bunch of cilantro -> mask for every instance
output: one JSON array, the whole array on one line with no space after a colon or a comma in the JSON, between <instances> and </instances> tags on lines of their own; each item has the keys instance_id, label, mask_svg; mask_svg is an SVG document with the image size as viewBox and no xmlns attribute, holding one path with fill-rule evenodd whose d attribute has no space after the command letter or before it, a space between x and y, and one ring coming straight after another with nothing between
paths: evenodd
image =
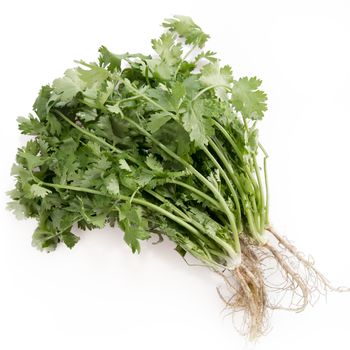
<instances>
[{"instance_id":1,"label":"bunch of cilantro","mask_svg":"<svg viewBox=\"0 0 350 350\"><path fill-rule=\"evenodd\" d=\"M42 250L53 250L61 241L71 249L80 239L71 230L76 225L81 229L102 228L106 225L117 226L123 231L125 241L135 253L140 251L140 241L148 239L154 234L167 237L176 244L176 249L181 255L190 254L207 266L219 270L223 268L234 270L241 262L241 238L247 237L258 245L264 242L264 232L268 224L268 199L266 177L266 154L259 142L256 125L266 110L266 94L259 89L261 81L254 77L234 80L230 66L222 66L213 52L203 50L208 37L189 17L176 16L163 22L164 32L159 39L152 40L153 55L112 53L105 47L100 47L98 61L93 63L78 62L79 66L68 70L50 85L42 87L28 118L19 118L19 130L32 138L18 151L12 173L16 178L15 189L10 192L12 200L8 205L17 215L37 219L38 226L33 235L33 245ZM259 165L260 156L264 156L264 163Z\"/></svg>"}]
</instances>

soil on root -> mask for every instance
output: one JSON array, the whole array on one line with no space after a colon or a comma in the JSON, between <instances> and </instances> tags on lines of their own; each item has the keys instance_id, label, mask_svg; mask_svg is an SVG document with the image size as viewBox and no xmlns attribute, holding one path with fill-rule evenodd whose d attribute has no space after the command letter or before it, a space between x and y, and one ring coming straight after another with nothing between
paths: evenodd
<instances>
[{"instance_id":1,"label":"soil on root","mask_svg":"<svg viewBox=\"0 0 350 350\"><path fill-rule=\"evenodd\" d=\"M259 247L253 241L245 237L241 237L242 264L233 271L227 271L219 272L226 284L225 295L222 288L218 288L218 294L225 304L226 308L234 318L240 315L244 318L239 320L238 331L253 340L268 331L268 318L270 310L279 309L300 312L309 304L314 304L321 295L326 295L327 291L345 292L350 290L344 287L334 288L325 277L314 267L314 262L311 258L307 258L294 247L287 239L282 237L272 228L268 228L269 237L267 243Z\"/></svg>"}]
</instances>

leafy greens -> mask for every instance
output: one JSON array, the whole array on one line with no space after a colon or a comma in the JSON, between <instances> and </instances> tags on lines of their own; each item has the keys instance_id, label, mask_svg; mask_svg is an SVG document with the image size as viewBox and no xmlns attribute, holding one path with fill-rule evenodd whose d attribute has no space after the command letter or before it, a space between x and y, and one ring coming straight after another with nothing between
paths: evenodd
<instances>
[{"instance_id":1,"label":"leafy greens","mask_svg":"<svg viewBox=\"0 0 350 350\"><path fill-rule=\"evenodd\" d=\"M266 110L266 94L260 90L261 81L255 77L235 79L229 66L222 66L213 52L203 50L209 37L188 17L176 16L163 22L164 32L159 39L151 40L155 55L131 54L113 54L104 45L100 48L97 62L90 63L79 61L79 66L68 70L50 85L42 87L28 118L19 117L19 129L23 134L34 136L18 151L12 173L17 179L15 189L10 192L12 200L8 207L19 216L37 218L38 226L33 235L33 245L42 250L53 250L61 241L71 249L80 239L71 231L75 224L82 229L102 228L106 225L118 225L124 233L124 239L134 252L140 252L140 241L150 238L152 234L166 236L176 244L177 250L181 255L190 254L208 266L218 270L223 268L234 269L240 262L240 236L246 236L259 243L264 241L263 233L268 224L267 184L262 182L258 159L259 149L266 155L259 143L256 125Z\"/></svg>"}]
</instances>

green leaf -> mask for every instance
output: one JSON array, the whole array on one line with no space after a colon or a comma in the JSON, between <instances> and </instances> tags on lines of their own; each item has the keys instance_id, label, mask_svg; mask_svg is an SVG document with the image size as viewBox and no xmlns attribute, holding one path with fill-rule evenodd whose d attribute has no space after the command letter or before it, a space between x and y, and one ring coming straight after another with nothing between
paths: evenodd
<instances>
[{"instance_id":1,"label":"green leaf","mask_svg":"<svg viewBox=\"0 0 350 350\"><path fill-rule=\"evenodd\" d=\"M203 112L204 110L202 100L196 100L191 107L183 116L183 125L185 129L189 134L191 140L200 148L208 144L208 136L212 135L213 132L209 121L203 117Z\"/></svg>"},{"instance_id":2,"label":"green leaf","mask_svg":"<svg viewBox=\"0 0 350 350\"><path fill-rule=\"evenodd\" d=\"M17 199L16 201L12 201L8 203L7 204L7 210L12 211L15 216L18 220L22 220L26 218L26 209L24 205L20 204L20 203Z\"/></svg>"},{"instance_id":3,"label":"green leaf","mask_svg":"<svg viewBox=\"0 0 350 350\"><path fill-rule=\"evenodd\" d=\"M172 118L167 112L161 111L162 112L157 112L152 114L149 118L147 126L148 132L149 130L152 134L154 133L158 130Z\"/></svg>"},{"instance_id":4,"label":"green leaf","mask_svg":"<svg viewBox=\"0 0 350 350\"><path fill-rule=\"evenodd\" d=\"M185 38L186 44L196 45L201 48L204 46L210 35L205 34L199 26L194 23L190 17L177 15L170 19L166 19L163 24L163 27L168 28L170 31L175 32L181 37Z\"/></svg>"},{"instance_id":5,"label":"green leaf","mask_svg":"<svg viewBox=\"0 0 350 350\"><path fill-rule=\"evenodd\" d=\"M260 80L255 77L251 78L244 77L234 82L232 90L232 103L237 111L242 113L244 117L249 119L256 120L262 119L264 113L267 109L266 102L267 98L266 94L262 91L258 89L261 84L261 80Z\"/></svg>"},{"instance_id":6,"label":"green leaf","mask_svg":"<svg viewBox=\"0 0 350 350\"><path fill-rule=\"evenodd\" d=\"M38 197L43 198L48 194L52 192L49 190L48 189L36 184L32 184L30 188L30 191L33 197Z\"/></svg>"},{"instance_id":7,"label":"green leaf","mask_svg":"<svg viewBox=\"0 0 350 350\"><path fill-rule=\"evenodd\" d=\"M131 203L124 203L118 208L119 212L119 224L121 228L124 232L124 239L127 244L131 247L133 253L140 252L140 245L139 240L144 240L149 238L150 236L149 232L147 232L147 221L144 220L142 216L142 210L138 207L134 207L129 204Z\"/></svg>"},{"instance_id":8,"label":"green leaf","mask_svg":"<svg viewBox=\"0 0 350 350\"><path fill-rule=\"evenodd\" d=\"M60 78L53 81L52 87L54 91L59 97L61 101L65 103L69 102L76 96L78 92L82 92L86 87L86 82L83 81L78 73L77 69L69 69L65 71L63 78Z\"/></svg>"},{"instance_id":9,"label":"green leaf","mask_svg":"<svg viewBox=\"0 0 350 350\"><path fill-rule=\"evenodd\" d=\"M80 63L86 66L90 69L83 69L80 67L77 68L77 72L81 81L83 81L86 87L90 87L96 84L100 84L106 80L109 76L109 72L105 69L96 65L97 64L86 64L85 62L81 61L80 62Z\"/></svg>"},{"instance_id":10,"label":"green leaf","mask_svg":"<svg viewBox=\"0 0 350 350\"><path fill-rule=\"evenodd\" d=\"M50 251L55 250L59 241L59 237L56 233L49 230L48 229L45 225L42 224L38 226L38 227L34 232L32 238L32 246L33 246L42 251L43 250Z\"/></svg>"},{"instance_id":11,"label":"green leaf","mask_svg":"<svg viewBox=\"0 0 350 350\"><path fill-rule=\"evenodd\" d=\"M161 163L155 158L153 154L151 154L147 157L146 162L147 166L152 170L157 172L161 172L163 171L163 167Z\"/></svg>"},{"instance_id":12,"label":"green leaf","mask_svg":"<svg viewBox=\"0 0 350 350\"><path fill-rule=\"evenodd\" d=\"M102 67L107 67L109 71L113 72L115 69L120 70L121 66L121 57L110 52L105 46L101 46L99 50L100 55L99 59L100 65L104 66Z\"/></svg>"},{"instance_id":13,"label":"green leaf","mask_svg":"<svg viewBox=\"0 0 350 350\"><path fill-rule=\"evenodd\" d=\"M115 176L113 175L111 175L105 180L107 192L115 196L118 196L120 192L119 183Z\"/></svg>"},{"instance_id":14,"label":"green leaf","mask_svg":"<svg viewBox=\"0 0 350 350\"><path fill-rule=\"evenodd\" d=\"M80 239L81 238L75 235L69 231L67 231L61 234L61 236L63 241L68 248L72 249L75 245Z\"/></svg>"},{"instance_id":15,"label":"green leaf","mask_svg":"<svg viewBox=\"0 0 350 350\"><path fill-rule=\"evenodd\" d=\"M87 109L77 112L76 116L85 122L88 122L96 120L97 116L97 113L96 109Z\"/></svg>"},{"instance_id":16,"label":"green leaf","mask_svg":"<svg viewBox=\"0 0 350 350\"><path fill-rule=\"evenodd\" d=\"M58 120L53 114L49 113L47 114L48 128L50 134L55 135L60 135L62 127L61 128L61 124Z\"/></svg>"},{"instance_id":17,"label":"green leaf","mask_svg":"<svg viewBox=\"0 0 350 350\"><path fill-rule=\"evenodd\" d=\"M201 71L202 75L201 74L200 80L204 85L209 86L213 86L217 97L223 100L227 99L227 93L226 88L230 88L230 85L233 81L231 68L227 65L222 68L221 69L218 62L213 62L215 63L210 63L204 66Z\"/></svg>"},{"instance_id":18,"label":"green leaf","mask_svg":"<svg viewBox=\"0 0 350 350\"><path fill-rule=\"evenodd\" d=\"M36 99L33 105L33 108L40 120L42 120L46 119L46 117L49 111L49 100L50 102L52 88L47 85L42 87L37 98Z\"/></svg>"},{"instance_id":19,"label":"green leaf","mask_svg":"<svg viewBox=\"0 0 350 350\"><path fill-rule=\"evenodd\" d=\"M125 159L120 159L119 161L119 165L120 169L126 170L126 171L130 172L132 171L129 165Z\"/></svg>"},{"instance_id":20,"label":"green leaf","mask_svg":"<svg viewBox=\"0 0 350 350\"><path fill-rule=\"evenodd\" d=\"M21 117L17 117L18 127L22 134L31 135L38 135L44 132L45 130L44 126L41 124L39 120L31 115L30 114L28 118Z\"/></svg>"},{"instance_id":21,"label":"green leaf","mask_svg":"<svg viewBox=\"0 0 350 350\"><path fill-rule=\"evenodd\" d=\"M119 103L117 103L113 105L108 105L107 107L108 111L110 111L112 113L118 114L122 114L122 112L119 106Z\"/></svg>"}]
</instances>

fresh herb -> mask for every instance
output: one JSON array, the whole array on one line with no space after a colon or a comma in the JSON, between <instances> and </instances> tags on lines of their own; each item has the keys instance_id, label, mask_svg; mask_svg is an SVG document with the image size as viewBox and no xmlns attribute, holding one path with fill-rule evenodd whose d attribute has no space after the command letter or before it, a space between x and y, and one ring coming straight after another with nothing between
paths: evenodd
<instances>
[{"instance_id":1,"label":"fresh herb","mask_svg":"<svg viewBox=\"0 0 350 350\"><path fill-rule=\"evenodd\" d=\"M155 235L166 236L176 244L176 250L183 256L189 254L221 274L223 270L230 273L238 284L238 297L226 303L234 308L246 307L252 319L249 330L251 336L261 333L266 306L265 289L260 264L263 248L284 268L287 276L303 290L305 282L296 278L291 271L288 262L281 262L279 252L268 243L266 231L271 229L269 225L268 194L266 167L267 155L258 138L257 122L262 119L266 110L266 94L260 89L261 81L255 77L235 78L229 66L222 66L213 52L203 50L209 37L188 17L176 16L163 22L165 31L159 39L151 40L155 55L131 54L114 54L102 45L97 62L89 63L78 61L79 66L68 70L50 85L42 87L33 107L34 113L27 118L19 118L19 128L23 134L34 136L18 152L12 173L17 179L16 188L9 193L13 201L8 206L17 216L37 218L38 226L33 235L33 245L42 250L53 250L61 241L71 249L80 239L71 231L75 224L82 230L118 225L124 233L124 239L133 252L140 252L140 242Z\"/></svg>"}]
</instances>

